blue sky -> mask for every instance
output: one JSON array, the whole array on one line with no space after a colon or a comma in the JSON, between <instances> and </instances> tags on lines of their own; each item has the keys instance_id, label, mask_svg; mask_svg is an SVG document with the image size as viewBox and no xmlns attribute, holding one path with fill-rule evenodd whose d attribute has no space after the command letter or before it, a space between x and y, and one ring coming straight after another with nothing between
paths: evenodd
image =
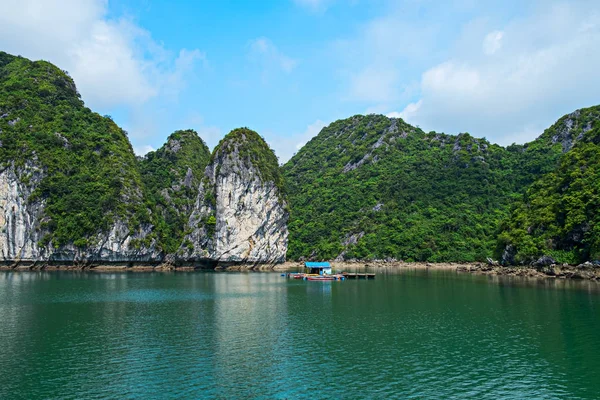
<instances>
[{"instance_id":1,"label":"blue sky","mask_svg":"<svg viewBox=\"0 0 600 400\"><path fill-rule=\"evenodd\" d=\"M600 103L600 51L600 1L521 1L343 0L179 1L122 0L0 0L0 49L35 59L47 59L72 74L86 103L97 112L111 115L128 133L138 154L160 147L172 130L195 128L212 148L229 130L245 125L261 133L284 162L327 123L356 114L377 113L400 117L424 129L453 133L466 132L503 144L531 141L564 113Z\"/></svg>"}]
</instances>

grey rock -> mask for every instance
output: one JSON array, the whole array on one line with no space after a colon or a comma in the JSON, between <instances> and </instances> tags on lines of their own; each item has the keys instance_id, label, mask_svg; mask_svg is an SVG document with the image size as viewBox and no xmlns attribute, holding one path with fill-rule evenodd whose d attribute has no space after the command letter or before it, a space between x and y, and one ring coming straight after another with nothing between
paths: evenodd
<instances>
[{"instance_id":1,"label":"grey rock","mask_svg":"<svg viewBox=\"0 0 600 400\"><path fill-rule=\"evenodd\" d=\"M46 201L37 199L31 201L30 197L45 176L45 172L36 165L36 161L32 158L21 167L10 165L0 173L0 260L6 262L28 261L27 262L49 261L69 263L118 262L152 262L161 260L162 255L155 247L153 242L148 246L134 246L134 242L140 242L151 233L152 227L148 225L142 226L135 232L131 231L126 221L116 220L108 232L101 232L88 239L89 246L82 248L69 244L56 248L50 243L46 246L42 246L43 238L49 233L42 222L49 221L44 211Z\"/></svg>"},{"instance_id":2,"label":"grey rock","mask_svg":"<svg viewBox=\"0 0 600 400\"><path fill-rule=\"evenodd\" d=\"M188 188L189 188L192 186L193 176L193 172L191 168L189 166L184 177L183 185Z\"/></svg>"},{"instance_id":3,"label":"grey rock","mask_svg":"<svg viewBox=\"0 0 600 400\"><path fill-rule=\"evenodd\" d=\"M288 218L287 206L275 184L271 182L262 180L259 171L247 160L242 159L237 150L226 154L222 151L217 153L212 162L207 166L202 184L187 226L188 232L178 252L178 257L187 261L208 260L225 263L276 263L285 261L288 236L287 224ZM214 225L206 223L212 218Z\"/></svg>"},{"instance_id":4,"label":"grey rock","mask_svg":"<svg viewBox=\"0 0 600 400\"><path fill-rule=\"evenodd\" d=\"M534 266L539 267L543 267L550 266L556 264L556 262L552 257L544 255L545 256L540 257L538 260L533 263Z\"/></svg>"},{"instance_id":5,"label":"grey rock","mask_svg":"<svg viewBox=\"0 0 600 400\"><path fill-rule=\"evenodd\" d=\"M498 261L494 260L493 259L488 257L487 259L486 257L487 264L491 266L496 266L500 265Z\"/></svg>"},{"instance_id":6,"label":"grey rock","mask_svg":"<svg viewBox=\"0 0 600 400\"><path fill-rule=\"evenodd\" d=\"M515 260L516 250L513 245L507 245L504 250L502 254L501 263L504 265L513 265L515 264Z\"/></svg>"}]
</instances>

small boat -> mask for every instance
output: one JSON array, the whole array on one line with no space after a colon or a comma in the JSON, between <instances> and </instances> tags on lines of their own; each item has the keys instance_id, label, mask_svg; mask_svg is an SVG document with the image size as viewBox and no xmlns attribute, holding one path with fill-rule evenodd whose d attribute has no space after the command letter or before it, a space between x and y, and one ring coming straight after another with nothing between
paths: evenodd
<instances>
[{"instance_id":1,"label":"small boat","mask_svg":"<svg viewBox=\"0 0 600 400\"><path fill-rule=\"evenodd\" d=\"M328 262L305 262L305 272L295 273L290 273L282 274L282 276L285 276L291 279L300 279L314 281L331 281L344 280L347 278L341 274L333 274L331 266Z\"/></svg>"}]
</instances>

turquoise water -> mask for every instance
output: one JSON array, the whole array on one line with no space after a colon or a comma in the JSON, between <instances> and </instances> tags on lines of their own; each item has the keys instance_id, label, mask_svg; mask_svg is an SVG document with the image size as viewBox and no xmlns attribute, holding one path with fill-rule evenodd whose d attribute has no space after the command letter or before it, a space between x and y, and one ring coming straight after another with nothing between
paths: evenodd
<instances>
[{"instance_id":1,"label":"turquoise water","mask_svg":"<svg viewBox=\"0 0 600 400\"><path fill-rule=\"evenodd\" d=\"M41 273L0 273L0 399L199 398L477 398L600 398L600 285L592 282L538 281L493 278L443 271L410 270L378 275L375 281L309 282L284 279L277 273Z\"/></svg>"}]
</instances>

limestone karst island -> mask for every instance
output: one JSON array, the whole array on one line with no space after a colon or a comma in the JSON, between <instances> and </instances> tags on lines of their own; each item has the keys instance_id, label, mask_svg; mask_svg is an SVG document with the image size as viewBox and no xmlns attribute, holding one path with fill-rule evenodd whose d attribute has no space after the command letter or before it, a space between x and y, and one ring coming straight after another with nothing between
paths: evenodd
<instances>
[{"instance_id":1,"label":"limestone karst island","mask_svg":"<svg viewBox=\"0 0 600 400\"><path fill-rule=\"evenodd\" d=\"M595 399L600 391L600 244L600 52L600 5L596 1L493 3L451 2L300 0L231 3L93 0L0 1L0 328L0 399L124 398L331 399L436 398L520 399L529 398Z\"/></svg>"}]
</instances>

